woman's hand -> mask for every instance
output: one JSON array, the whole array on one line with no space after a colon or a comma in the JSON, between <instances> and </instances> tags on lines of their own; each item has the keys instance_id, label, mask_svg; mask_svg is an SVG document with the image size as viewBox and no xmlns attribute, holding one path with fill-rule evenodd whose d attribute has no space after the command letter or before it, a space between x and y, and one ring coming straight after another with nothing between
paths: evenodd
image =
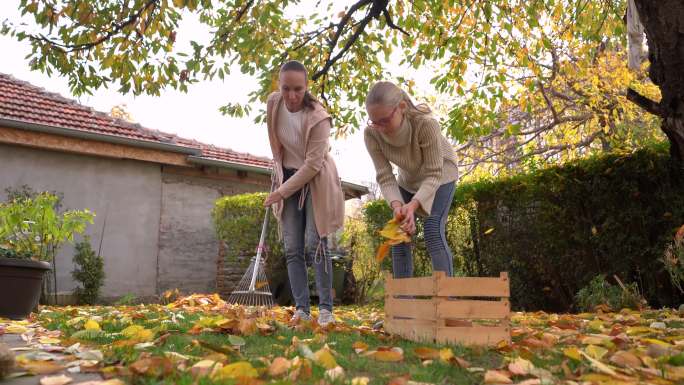
<instances>
[{"instance_id":1,"label":"woman's hand","mask_svg":"<svg viewBox=\"0 0 684 385\"><path fill-rule=\"evenodd\" d=\"M397 200L391 202L391 207L393 211L393 215L394 219L400 222L403 220L402 209L403 203Z\"/></svg>"},{"instance_id":2,"label":"woman's hand","mask_svg":"<svg viewBox=\"0 0 684 385\"><path fill-rule=\"evenodd\" d=\"M412 200L408 203L403 205L400 209L400 214L403 219L401 223L401 227L404 231L410 235L414 234L416 229L415 224L415 212L421 204L416 200Z\"/></svg>"},{"instance_id":3,"label":"woman's hand","mask_svg":"<svg viewBox=\"0 0 684 385\"><path fill-rule=\"evenodd\" d=\"M283 199L282 195L277 191L273 191L275 192L270 193L264 202L264 207L268 207L283 200Z\"/></svg>"}]
</instances>

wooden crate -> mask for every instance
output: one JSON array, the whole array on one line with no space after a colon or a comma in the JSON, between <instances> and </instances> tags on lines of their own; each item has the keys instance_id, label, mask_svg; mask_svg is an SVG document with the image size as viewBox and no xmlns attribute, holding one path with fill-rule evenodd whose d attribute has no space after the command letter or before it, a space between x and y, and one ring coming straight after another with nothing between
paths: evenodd
<instances>
[{"instance_id":1,"label":"wooden crate","mask_svg":"<svg viewBox=\"0 0 684 385\"><path fill-rule=\"evenodd\" d=\"M499 277L447 277L444 272L435 272L432 277L423 277L395 279L386 273L385 300L385 331L416 341L432 341L440 343L457 343L469 345L495 345L502 341L510 342L510 287L507 272L502 272Z\"/></svg>"}]
</instances>

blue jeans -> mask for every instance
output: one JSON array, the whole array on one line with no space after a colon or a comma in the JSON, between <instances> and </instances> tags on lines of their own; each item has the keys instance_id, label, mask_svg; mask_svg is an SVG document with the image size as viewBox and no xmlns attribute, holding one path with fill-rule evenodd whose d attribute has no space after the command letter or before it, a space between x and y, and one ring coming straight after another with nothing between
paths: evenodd
<instances>
[{"instance_id":1,"label":"blue jeans","mask_svg":"<svg viewBox=\"0 0 684 385\"><path fill-rule=\"evenodd\" d=\"M312 199L310 191L307 193L301 209L299 204L302 191L301 190L284 200L284 205L282 215L282 229L287 267L290 286L295 302L296 308L310 314L310 304L307 268L307 262L314 264L316 287L319 298L319 308L331 311L333 306L332 297L332 263L327 248L327 238L320 238L315 225ZM295 171L284 169L285 180L292 175Z\"/></svg>"},{"instance_id":2,"label":"blue jeans","mask_svg":"<svg viewBox=\"0 0 684 385\"><path fill-rule=\"evenodd\" d=\"M452 252L446 240L445 230L448 214L455 191L455 183L451 182L442 185L437 189L430 214L427 218L423 219L426 248L432 261L433 271L442 271L446 272L447 276L453 276L453 257ZM394 278L407 278L413 276L413 265L411 249L411 245L407 243L402 243L391 247L393 267L393 274ZM409 202L413 198L413 194L400 187L400 191L405 202Z\"/></svg>"}]
</instances>

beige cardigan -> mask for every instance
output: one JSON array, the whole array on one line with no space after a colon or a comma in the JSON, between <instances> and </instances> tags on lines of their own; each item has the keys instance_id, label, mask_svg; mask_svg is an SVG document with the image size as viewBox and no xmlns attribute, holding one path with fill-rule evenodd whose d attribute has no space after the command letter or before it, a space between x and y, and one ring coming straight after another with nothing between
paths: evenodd
<instances>
[{"instance_id":1,"label":"beige cardigan","mask_svg":"<svg viewBox=\"0 0 684 385\"><path fill-rule=\"evenodd\" d=\"M371 127L367 127L364 132L364 138L367 149L376 169L376 178L383 195L390 205L395 200L405 203L399 190L399 186L414 194L414 199L420 203L418 214L426 217L431 211L436 191L441 185L456 181L458 177L458 170L456 157L452 146L441 132L439 122L429 115L419 115L413 116L405 114L401 125L397 132L391 136L385 135ZM398 167L398 178L393 174L392 163Z\"/></svg>"},{"instance_id":2,"label":"beige cardigan","mask_svg":"<svg viewBox=\"0 0 684 385\"><path fill-rule=\"evenodd\" d=\"M304 165L291 177L284 184L282 166L283 148L277 137L278 109L283 106L282 97L279 92L275 92L268 96L267 105L267 125L270 144L273 153L275 185L276 190L283 198L287 198L308 185L312 198L315 224L320 237L328 236L335 232L343 226L344 216L344 196L335 163L330 153L329 139L331 128L331 117L320 103L315 103L315 109L305 109L305 115L303 119L303 137L306 143L306 149ZM283 201L273 205L274 213L280 225L282 221Z\"/></svg>"}]
</instances>

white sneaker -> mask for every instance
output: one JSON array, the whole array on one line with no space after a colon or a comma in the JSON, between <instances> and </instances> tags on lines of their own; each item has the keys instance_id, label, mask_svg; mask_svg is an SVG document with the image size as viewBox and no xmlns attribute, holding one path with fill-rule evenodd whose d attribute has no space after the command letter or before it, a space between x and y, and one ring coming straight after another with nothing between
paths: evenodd
<instances>
[{"instance_id":1,"label":"white sneaker","mask_svg":"<svg viewBox=\"0 0 684 385\"><path fill-rule=\"evenodd\" d=\"M309 321L312 319L310 314L307 313L300 309L297 309L290 320L290 323L296 323L300 321Z\"/></svg>"},{"instance_id":2,"label":"white sneaker","mask_svg":"<svg viewBox=\"0 0 684 385\"><path fill-rule=\"evenodd\" d=\"M330 311L326 309L321 309L319 313L318 322L318 323L321 327L325 327L332 323L333 324L335 323L335 319L333 313Z\"/></svg>"}]
</instances>

